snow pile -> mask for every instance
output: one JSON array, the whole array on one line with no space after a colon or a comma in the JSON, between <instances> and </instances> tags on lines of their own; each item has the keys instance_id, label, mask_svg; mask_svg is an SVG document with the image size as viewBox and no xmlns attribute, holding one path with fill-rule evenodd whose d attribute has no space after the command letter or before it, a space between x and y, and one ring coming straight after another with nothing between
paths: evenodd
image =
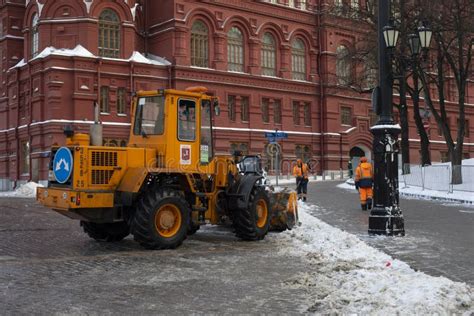
<instances>
[{"instance_id":1,"label":"snow pile","mask_svg":"<svg viewBox=\"0 0 474 316\"><path fill-rule=\"evenodd\" d=\"M43 187L43 185L33 182L29 182L21 186L14 191L4 192L0 192L0 197L14 197L31 198L35 198L36 196L36 191L38 187Z\"/></svg>"},{"instance_id":2,"label":"snow pile","mask_svg":"<svg viewBox=\"0 0 474 316\"><path fill-rule=\"evenodd\" d=\"M285 285L297 288L304 288L310 296L308 312L344 314L350 313L367 314L437 314L466 313L474 312L474 295L472 289L464 283L457 283L443 277L433 277L413 270L404 262L397 260L369 246L354 236L331 226L310 215L310 212L316 213L319 208L300 203L299 209L302 226L294 230L269 236L281 244L280 251L303 257L308 263L308 270L299 272L297 277L284 281Z\"/></svg>"},{"instance_id":3,"label":"snow pile","mask_svg":"<svg viewBox=\"0 0 474 316\"><path fill-rule=\"evenodd\" d=\"M423 190L421 187L407 186L399 189L400 194L405 196L412 197L422 198L432 200L455 201L470 204L474 204L474 194L471 192L466 192L458 191L448 192L432 190Z\"/></svg>"},{"instance_id":4,"label":"snow pile","mask_svg":"<svg viewBox=\"0 0 474 316\"><path fill-rule=\"evenodd\" d=\"M343 183L337 185L338 188L346 189L351 190L356 190L355 187L355 181L353 179L349 179Z\"/></svg>"}]
</instances>

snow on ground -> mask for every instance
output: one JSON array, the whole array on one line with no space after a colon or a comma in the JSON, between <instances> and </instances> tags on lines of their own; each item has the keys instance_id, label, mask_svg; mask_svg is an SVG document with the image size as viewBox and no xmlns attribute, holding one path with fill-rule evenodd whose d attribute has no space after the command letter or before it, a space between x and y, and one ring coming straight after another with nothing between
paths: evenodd
<instances>
[{"instance_id":1,"label":"snow on ground","mask_svg":"<svg viewBox=\"0 0 474 316\"><path fill-rule=\"evenodd\" d=\"M437 200L459 202L470 204L474 204L474 194L471 192L456 191L450 192L441 191L425 189L424 190L420 187L412 186L407 186L402 183L400 183L399 191L400 195L408 197L413 197L431 200ZM337 187L350 190L355 190L354 183L354 179L350 179L345 182L337 185Z\"/></svg>"},{"instance_id":2,"label":"snow on ground","mask_svg":"<svg viewBox=\"0 0 474 316\"><path fill-rule=\"evenodd\" d=\"M432 199L436 199L448 201L462 201L466 203L474 204L474 193L470 192L454 191L451 193L440 191L423 189L419 187L410 186L400 187L399 192L403 195L408 196L412 196L422 198Z\"/></svg>"},{"instance_id":3,"label":"snow on ground","mask_svg":"<svg viewBox=\"0 0 474 316\"><path fill-rule=\"evenodd\" d=\"M36 196L36 189L39 187L43 187L43 186L34 182L29 182L21 186L14 191L0 192L0 197L12 197L31 198L35 198Z\"/></svg>"},{"instance_id":4,"label":"snow on ground","mask_svg":"<svg viewBox=\"0 0 474 316\"><path fill-rule=\"evenodd\" d=\"M404 262L397 260L369 246L355 236L325 223L308 213L318 211L318 207L300 203L299 207L301 226L293 230L278 234L272 234L267 237L279 243L281 252L302 256L308 263L308 270L299 272L294 278L285 281L285 285L307 290L311 298L309 312L316 312L344 314L349 313L384 315L389 314L439 314L464 313L468 315L474 312L474 291L467 284L455 282L443 277L434 277L413 270Z\"/></svg>"}]
</instances>

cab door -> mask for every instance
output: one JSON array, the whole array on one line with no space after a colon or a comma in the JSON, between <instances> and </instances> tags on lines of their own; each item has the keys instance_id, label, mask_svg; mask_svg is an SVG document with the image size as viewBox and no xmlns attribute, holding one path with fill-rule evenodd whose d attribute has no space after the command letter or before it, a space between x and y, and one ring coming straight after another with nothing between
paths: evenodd
<instances>
[{"instance_id":1,"label":"cab door","mask_svg":"<svg viewBox=\"0 0 474 316\"><path fill-rule=\"evenodd\" d=\"M199 164L199 139L198 120L200 113L197 99L188 97L178 97L176 102L177 128L176 127L177 135L177 146L175 149L175 153L177 149L176 159L180 169L184 171L189 171L196 172Z\"/></svg>"}]
</instances>

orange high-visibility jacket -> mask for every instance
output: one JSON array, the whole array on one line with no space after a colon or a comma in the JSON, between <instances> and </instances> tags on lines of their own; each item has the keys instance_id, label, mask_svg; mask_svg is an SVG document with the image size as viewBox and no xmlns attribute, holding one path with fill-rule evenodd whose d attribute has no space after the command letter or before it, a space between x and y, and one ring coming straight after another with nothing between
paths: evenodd
<instances>
[{"instance_id":1,"label":"orange high-visibility jacket","mask_svg":"<svg viewBox=\"0 0 474 316\"><path fill-rule=\"evenodd\" d=\"M373 177L373 175L374 177L372 164L371 164L367 162L363 162L356 168L355 179L355 180L361 188L372 187Z\"/></svg>"},{"instance_id":2,"label":"orange high-visibility jacket","mask_svg":"<svg viewBox=\"0 0 474 316\"><path fill-rule=\"evenodd\" d=\"M355 181L358 181L362 179L373 179L373 169L372 164L367 162L363 162L356 168Z\"/></svg>"},{"instance_id":3,"label":"orange high-visibility jacket","mask_svg":"<svg viewBox=\"0 0 474 316\"><path fill-rule=\"evenodd\" d=\"M293 175L296 177L303 177L307 179L308 177L309 171L308 173L308 168L307 164L303 163L302 164L301 166L295 165L293 169Z\"/></svg>"}]
</instances>

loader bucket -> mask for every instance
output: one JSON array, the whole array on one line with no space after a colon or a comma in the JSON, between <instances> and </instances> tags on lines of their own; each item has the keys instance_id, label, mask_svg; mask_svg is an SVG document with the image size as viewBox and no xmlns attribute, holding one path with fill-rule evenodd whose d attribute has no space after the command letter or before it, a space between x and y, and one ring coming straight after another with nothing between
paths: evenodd
<instances>
[{"instance_id":1,"label":"loader bucket","mask_svg":"<svg viewBox=\"0 0 474 316\"><path fill-rule=\"evenodd\" d=\"M268 191L269 195L271 213L270 226L270 231L283 231L287 229L292 229L298 222L298 213L297 194L292 190L285 188L284 190L277 192L272 191Z\"/></svg>"}]
</instances>

